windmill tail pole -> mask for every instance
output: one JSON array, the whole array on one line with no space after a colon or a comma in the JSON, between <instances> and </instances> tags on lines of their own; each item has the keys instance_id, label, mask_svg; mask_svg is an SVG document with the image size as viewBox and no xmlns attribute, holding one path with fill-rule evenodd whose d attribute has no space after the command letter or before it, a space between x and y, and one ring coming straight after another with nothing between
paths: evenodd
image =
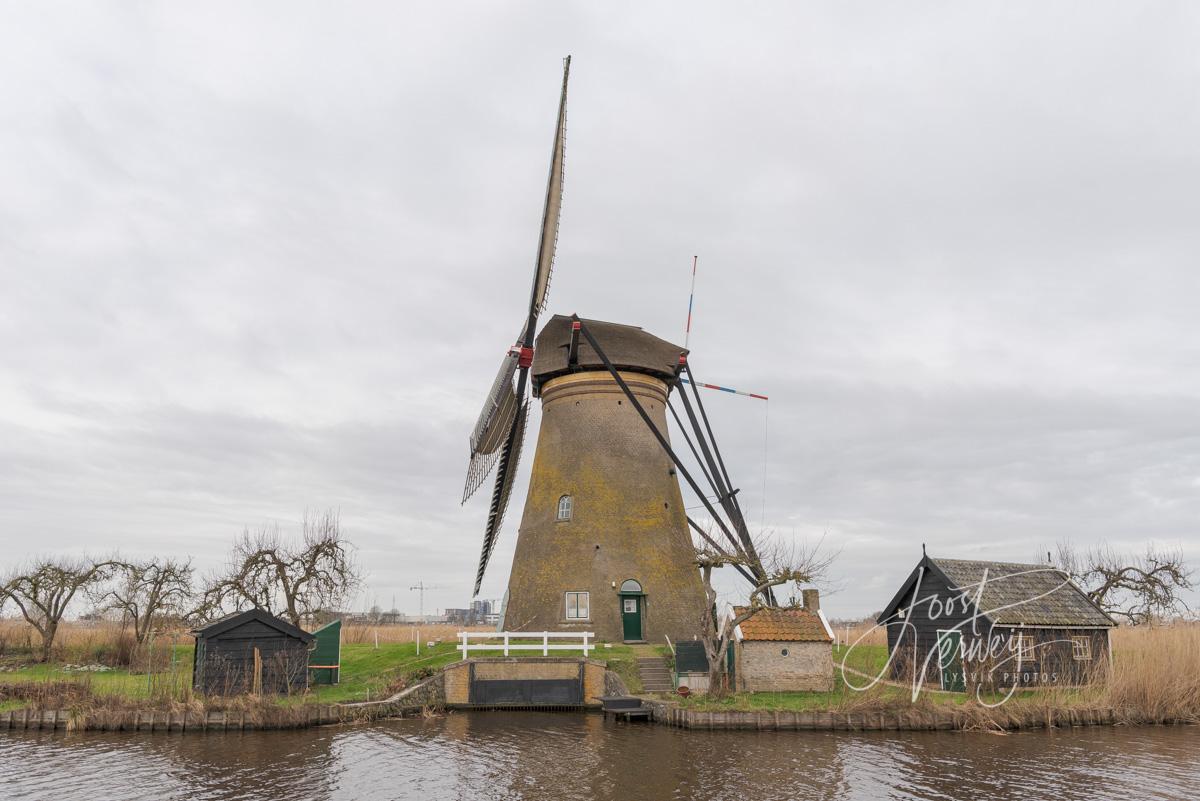
<instances>
[{"instance_id":1,"label":"windmill tail pole","mask_svg":"<svg viewBox=\"0 0 1200 801\"><path fill-rule=\"evenodd\" d=\"M693 266L686 324L685 331L685 348L687 348L690 338L690 329L693 309L694 293L698 256L693 256Z\"/></svg>"},{"instance_id":2,"label":"windmill tail pole","mask_svg":"<svg viewBox=\"0 0 1200 801\"><path fill-rule=\"evenodd\" d=\"M696 382L695 386L749 397L766 401L770 399L768 396L761 394L748 392L722 386L701 382ZM680 377L680 381L687 384L692 384L693 382L687 378Z\"/></svg>"}]
</instances>

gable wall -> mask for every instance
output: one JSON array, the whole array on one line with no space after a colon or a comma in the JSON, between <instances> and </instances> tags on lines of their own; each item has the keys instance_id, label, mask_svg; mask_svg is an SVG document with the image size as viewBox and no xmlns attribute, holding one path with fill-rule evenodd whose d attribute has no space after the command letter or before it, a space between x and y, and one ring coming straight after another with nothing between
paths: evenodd
<instances>
[{"instance_id":1,"label":"gable wall","mask_svg":"<svg viewBox=\"0 0 1200 801\"><path fill-rule=\"evenodd\" d=\"M892 677L900 679L910 679L913 670L912 653L914 648L917 656L917 670L921 669L924 658L935 649L939 630L959 627L965 642L973 636L974 625L969 622L974 608L961 602L961 595L953 590L936 572L927 569L919 582L900 604L900 608L907 610L915 601L917 605L910 617L911 628L894 619L888 621L887 629L889 654L895 652L899 645L901 652L891 664ZM976 624L981 635L986 633L989 622L981 618ZM926 668L926 676L936 677L936 658Z\"/></svg>"},{"instance_id":2,"label":"gable wall","mask_svg":"<svg viewBox=\"0 0 1200 801\"><path fill-rule=\"evenodd\" d=\"M831 642L742 641L739 647L739 657L735 676L740 689L750 691L795 692L806 691L826 692L833 689L834 675ZM788 652L785 657L782 652L785 648Z\"/></svg>"}]
</instances>

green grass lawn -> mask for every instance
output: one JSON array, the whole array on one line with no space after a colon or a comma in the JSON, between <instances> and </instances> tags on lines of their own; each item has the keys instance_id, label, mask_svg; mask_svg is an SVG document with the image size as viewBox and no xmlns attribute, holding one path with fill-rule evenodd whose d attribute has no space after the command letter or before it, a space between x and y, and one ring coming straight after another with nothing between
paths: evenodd
<instances>
[{"instance_id":1,"label":"green grass lawn","mask_svg":"<svg viewBox=\"0 0 1200 801\"><path fill-rule=\"evenodd\" d=\"M278 703L290 706L306 703L337 703L384 699L399 688L461 659L454 641L422 646L418 655L416 643L343 644L339 685L312 685L307 693L278 699ZM99 672L64 671L62 664L23 664L8 657L4 660L19 669L0 672L0 685L22 682L70 682L84 685L96 696L115 696L133 701L152 699L184 699L190 697L193 647L179 645L173 651L172 669L150 675L121 669ZM836 687L832 692L782 693L736 693L715 701L701 695L679 700L684 707L702 710L748 710L817 711L861 708L861 702L893 707L910 703L911 689L880 684L864 693L849 689L842 680L840 668L846 648L834 648ZM603 662L622 678L631 693L643 692L636 661L639 656L668 655L665 648L602 644L589 655ZM887 657L885 645L855 647L847 659L847 666L874 677L882 671ZM938 704L962 704L975 700L972 694L930 692L937 688L926 686L921 696ZM1057 699L1068 704L1089 702L1096 690L1060 691ZM21 708L28 701L0 696L0 712ZM517 658L541 658L541 650L511 652ZM580 651L551 651L551 656L577 658ZM864 677L848 673L849 682L861 686L869 682ZM480 651L471 657L501 657L500 651ZM1021 691L1016 698L1035 698L1039 691ZM983 700L1000 700L998 694Z\"/></svg>"},{"instance_id":2,"label":"green grass lawn","mask_svg":"<svg viewBox=\"0 0 1200 801\"><path fill-rule=\"evenodd\" d=\"M311 685L307 695L292 698L289 702L312 701L320 703L379 700L390 694L389 689L426 669L433 671L461 659L454 642L442 642L432 646L422 645L418 656L416 643L384 643L376 647L370 643L342 645L339 685Z\"/></svg>"},{"instance_id":3,"label":"green grass lawn","mask_svg":"<svg viewBox=\"0 0 1200 801\"><path fill-rule=\"evenodd\" d=\"M846 646L835 646L833 650L833 657L835 666L840 667L844 660L847 668L868 674L873 677L880 674L886 663L888 654L886 645L863 645L859 644L851 649Z\"/></svg>"},{"instance_id":4,"label":"green grass lawn","mask_svg":"<svg viewBox=\"0 0 1200 801\"><path fill-rule=\"evenodd\" d=\"M455 641L421 645L419 655L416 643L383 643L377 647L370 643L342 644L340 682L336 685L311 685L307 693L279 699L282 704L354 702L383 699L403 685L461 659ZM23 664L19 669L0 673L0 684L22 682L71 682L86 685L94 695L123 697L134 701L160 697L185 698L191 685L193 646L177 646L174 655L174 670L148 675L124 669L95 672L64 671L61 664ZM621 645L599 646L588 655L605 662L625 680L631 691L641 691L633 647ZM473 658L501 657L503 652L490 650L470 653ZM511 657L536 658L542 656L541 651L513 651ZM579 658L582 651L550 651L553 657ZM21 700L4 700L0 711L23 706Z\"/></svg>"},{"instance_id":5,"label":"green grass lawn","mask_svg":"<svg viewBox=\"0 0 1200 801\"><path fill-rule=\"evenodd\" d=\"M457 642L442 642L431 648L423 645L419 656L414 643L381 644L377 649L371 644L343 644L339 685L330 686L312 685L305 699L325 703L374 700L387 696L389 688L398 685L400 679L434 671L462 659ZM640 691L633 648L618 644L607 648L602 645L588 654L592 658L604 661L628 682L635 680ZM580 658L583 651L562 650L549 652L551 657ZM481 651L469 653L472 658L502 658L502 651ZM541 658L541 651L512 651L509 656L517 658Z\"/></svg>"},{"instance_id":6,"label":"green grass lawn","mask_svg":"<svg viewBox=\"0 0 1200 801\"><path fill-rule=\"evenodd\" d=\"M812 711L825 710L844 703L849 692L842 684L834 691L825 693L817 692L806 692L778 693L772 692L750 693L733 693L721 699L711 699L706 696L693 696L679 702L683 707L700 710L711 710L750 711L764 709L787 711Z\"/></svg>"},{"instance_id":7,"label":"green grass lawn","mask_svg":"<svg viewBox=\"0 0 1200 801\"><path fill-rule=\"evenodd\" d=\"M124 668L116 668L105 671L66 671L61 663L23 664L17 669L0 673L0 684L12 683L41 682L45 683L70 682L85 685L95 694L105 696L115 695L140 700L163 694L176 694L182 692L191 685L193 645L174 647L168 669L151 675Z\"/></svg>"}]
</instances>

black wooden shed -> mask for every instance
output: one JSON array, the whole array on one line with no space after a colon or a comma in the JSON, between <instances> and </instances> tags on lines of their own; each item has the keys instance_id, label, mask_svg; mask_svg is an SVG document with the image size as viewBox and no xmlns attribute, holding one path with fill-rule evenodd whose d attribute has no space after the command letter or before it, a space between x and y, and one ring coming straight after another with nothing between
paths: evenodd
<instances>
[{"instance_id":1,"label":"black wooden shed","mask_svg":"<svg viewBox=\"0 0 1200 801\"><path fill-rule=\"evenodd\" d=\"M248 693L281 694L303 691L308 683L308 653L315 636L260 609L253 609L226 616L192 632L196 638L193 671L193 690L208 695L235 695Z\"/></svg>"},{"instance_id":2,"label":"black wooden shed","mask_svg":"<svg viewBox=\"0 0 1200 801\"><path fill-rule=\"evenodd\" d=\"M1110 661L1109 631L1117 624L1070 580L1069 576L1050 565L936 558L924 555L877 620L887 631L892 678L929 682L932 687L960 691L969 686L1004 687L1039 685L1078 685L1094 680Z\"/></svg>"}]
</instances>

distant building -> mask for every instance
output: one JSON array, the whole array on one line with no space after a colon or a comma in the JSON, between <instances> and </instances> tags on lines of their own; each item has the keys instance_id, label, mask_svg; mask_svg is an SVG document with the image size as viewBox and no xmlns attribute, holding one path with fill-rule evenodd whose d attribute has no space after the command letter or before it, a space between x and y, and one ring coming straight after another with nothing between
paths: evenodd
<instances>
[{"instance_id":1,"label":"distant building","mask_svg":"<svg viewBox=\"0 0 1200 801\"><path fill-rule=\"evenodd\" d=\"M937 688L962 691L969 685L988 685L1001 689L1015 685L1076 685L1091 681L1099 669L1107 666L1110 658L1109 631L1117 624L1072 583L1066 574L1048 565L934 558L924 555L877 620L887 627L892 677L903 681L922 680Z\"/></svg>"},{"instance_id":2,"label":"distant building","mask_svg":"<svg viewBox=\"0 0 1200 801\"><path fill-rule=\"evenodd\" d=\"M834 688L834 675L832 651L833 633L820 608L818 590L803 590L804 607L795 609L763 609L735 628L736 646L734 681L739 690L754 692L762 691L789 692L811 691L826 692ZM737 606L735 615L741 615L746 609Z\"/></svg>"}]
</instances>

